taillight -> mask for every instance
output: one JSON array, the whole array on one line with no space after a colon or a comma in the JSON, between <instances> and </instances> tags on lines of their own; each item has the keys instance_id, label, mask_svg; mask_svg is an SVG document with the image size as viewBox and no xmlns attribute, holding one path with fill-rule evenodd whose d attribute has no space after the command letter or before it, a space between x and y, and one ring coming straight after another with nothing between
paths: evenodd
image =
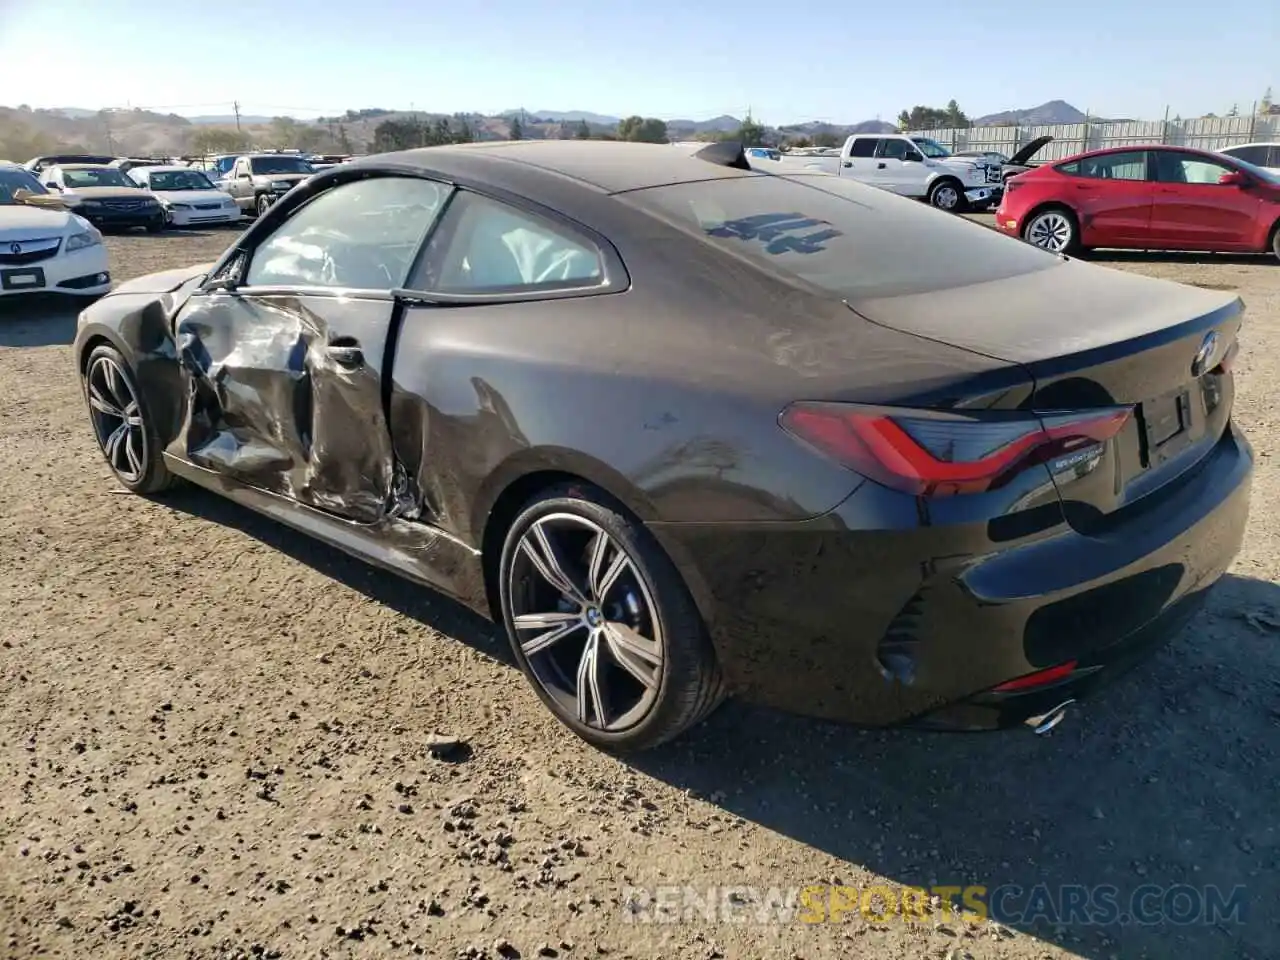
<instances>
[{"instance_id":1,"label":"taillight","mask_svg":"<svg viewBox=\"0 0 1280 960\"><path fill-rule=\"evenodd\" d=\"M888 487L914 495L935 497L982 492L1000 487L1029 466L1080 453L1117 435L1131 415L1131 407L1112 407L1077 412L1030 412L978 411L970 413L913 410L840 403L798 401L781 412L780 423L785 430L850 469Z\"/></svg>"},{"instance_id":2,"label":"taillight","mask_svg":"<svg viewBox=\"0 0 1280 960\"><path fill-rule=\"evenodd\" d=\"M1006 693L1019 692L1033 689L1055 683L1070 676L1076 671L1077 661L1073 660L1055 666L1031 673L999 685L993 688L994 692Z\"/></svg>"}]
</instances>

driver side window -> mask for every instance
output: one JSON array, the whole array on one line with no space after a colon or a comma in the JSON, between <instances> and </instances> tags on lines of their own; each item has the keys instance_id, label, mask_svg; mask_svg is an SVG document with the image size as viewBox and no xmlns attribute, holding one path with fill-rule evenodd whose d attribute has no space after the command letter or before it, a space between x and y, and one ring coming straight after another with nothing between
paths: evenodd
<instances>
[{"instance_id":1,"label":"driver side window","mask_svg":"<svg viewBox=\"0 0 1280 960\"><path fill-rule=\"evenodd\" d=\"M298 209L252 252L243 283L249 286L297 286L373 290L390 290L403 285L418 250L450 192L450 186L431 180L395 176L356 180L336 186L314 198Z\"/></svg>"}]
</instances>

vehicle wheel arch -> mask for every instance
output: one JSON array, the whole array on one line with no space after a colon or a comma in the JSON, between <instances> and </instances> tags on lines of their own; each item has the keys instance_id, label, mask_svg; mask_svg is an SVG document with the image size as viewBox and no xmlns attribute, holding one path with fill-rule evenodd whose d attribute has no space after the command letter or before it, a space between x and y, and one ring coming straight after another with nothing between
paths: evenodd
<instances>
[{"instance_id":1,"label":"vehicle wheel arch","mask_svg":"<svg viewBox=\"0 0 1280 960\"><path fill-rule=\"evenodd\" d=\"M498 576L503 544L508 530L526 504L541 493L554 487L582 483L593 487L615 502L619 508L643 523L657 519L657 510L647 496L613 468L580 454L574 457L548 456L546 450L536 457L528 456L536 451L526 451L526 456L515 456L493 473L476 502L476 530L473 541L480 547L487 603L495 623L500 623L502 617L498 586ZM704 619L711 608L708 589L689 557L682 555L678 547L658 537L660 545L680 572Z\"/></svg>"},{"instance_id":2,"label":"vehicle wheel arch","mask_svg":"<svg viewBox=\"0 0 1280 960\"><path fill-rule=\"evenodd\" d=\"M1269 252L1275 255L1280 261L1280 218L1278 218L1272 226L1268 235L1267 245L1264 249L1264 252Z\"/></svg>"},{"instance_id":3,"label":"vehicle wheel arch","mask_svg":"<svg viewBox=\"0 0 1280 960\"><path fill-rule=\"evenodd\" d=\"M1077 240L1081 239L1079 235L1083 225L1079 214L1065 202L1060 200L1049 200L1041 203L1034 207L1025 214L1022 219L1023 224L1029 223L1033 218L1050 210L1059 210L1068 215L1073 222L1077 231Z\"/></svg>"}]
</instances>

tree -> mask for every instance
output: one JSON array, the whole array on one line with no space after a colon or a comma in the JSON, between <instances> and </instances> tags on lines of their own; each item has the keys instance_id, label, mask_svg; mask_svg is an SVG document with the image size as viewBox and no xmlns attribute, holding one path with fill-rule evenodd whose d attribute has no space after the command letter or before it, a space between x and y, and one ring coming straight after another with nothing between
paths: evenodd
<instances>
[{"instance_id":1,"label":"tree","mask_svg":"<svg viewBox=\"0 0 1280 960\"><path fill-rule=\"evenodd\" d=\"M943 127L960 128L969 127L970 121L953 98L944 109L916 104L910 111L902 110L898 117L898 125L901 131L931 129Z\"/></svg>"},{"instance_id":2,"label":"tree","mask_svg":"<svg viewBox=\"0 0 1280 960\"><path fill-rule=\"evenodd\" d=\"M422 145L423 133L420 122L415 119L398 120L392 119L380 122L374 130L373 145L374 152L387 152L414 148Z\"/></svg>"},{"instance_id":3,"label":"tree","mask_svg":"<svg viewBox=\"0 0 1280 960\"><path fill-rule=\"evenodd\" d=\"M759 146L763 145L765 130L763 126L755 121L750 111L748 111L746 118L742 121L735 138L745 146Z\"/></svg>"},{"instance_id":4,"label":"tree","mask_svg":"<svg viewBox=\"0 0 1280 960\"><path fill-rule=\"evenodd\" d=\"M215 127L202 127L194 133L191 139L190 147L193 154L205 156L211 155L240 153L249 149L251 140L244 132L232 129Z\"/></svg>"},{"instance_id":5,"label":"tree","mask_svg":"<svg viewBox=\"0 0 1280 960\"><path fill-rule=\"evenodd\" d=\"M643 118L637 115L632 115L619 123L617 133L617 139L631 142L668 143L668 133L665 121L655 118Z\"/></svg>"},{"instance_id":6,"label":"tree","mask_svg":"<svg viewBox=\"0 0 1280 960\"><path fill-rule=\"evenodd\" d=\"M509 140L520 140L524 139L524 131L520 118L517 114L510 119L509 128Z\"/></svg>"},{"instance_id":7,"label":"tree","mask_svg":"<svg viewBox=\"0 0 1280 960\"><path fill-rule=\"evenodd\" d=\"M590 129L585 119L581 119L578 123L575 135L577 139L590 139L591 135Z\"/></svg>"}]
</instances>

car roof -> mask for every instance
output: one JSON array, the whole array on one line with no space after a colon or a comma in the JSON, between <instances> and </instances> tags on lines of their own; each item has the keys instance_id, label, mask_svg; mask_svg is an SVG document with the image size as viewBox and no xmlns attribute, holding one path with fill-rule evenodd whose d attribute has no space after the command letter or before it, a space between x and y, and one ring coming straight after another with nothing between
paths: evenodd
<instances>
[{"instance_id":1,"label":"car roof","mask_svg":"<svg viewBox=\"0 0 1280 960\"><path fill-rule=\"evenodd\" d=\"M119 168L106 164L70 163L66 164L59 164L53 165L62 170L97 170L104 171L109 170L119 172Z\"/></svg>"},{"instance_id":2,"label":"car roof","mask_svg":"<svg viewBox=\"0 0 1280 960\"><path fill-rule=\"evenodd\" d=\"M1142 151L1158 151L1183 153L1196 156L1215 157L1215 152L1197 148L1175 145L1152 143L1148 144L1138 143L1083 152L1064 158L1060 161L1052 161L1051 165L1084 157L1093 157L1119 153Z\"/></svg>"},{"instance_id":3,"label":"car roof","mask_svg":"<svg viewBox=\"0 0 1280 960\"><path fill-rule=\"evenodd\" d=\"M158 164L156 165L145 165L134 169L139 171L156 172L178 172L176 171L201 173L205 172L186 165L174 165L170 164L162 165Z\"/></svg>"},{"instance_id":4,"label":"car roof","mask_svg":"<svg viewBox=\"0 0 1280 960\"><path fill-rule=\"evenodd\" d=\"M695 148L665 144L572 140L495 141L431 147L361 158L353 166L413 166L447 175L454 173L483 181L500 189L517 190L531 170L569 178L611 194L670 184L762 175L758 173L698 158L694 154L713 144L700 144Z\"/></svg>"}]
</instances>

